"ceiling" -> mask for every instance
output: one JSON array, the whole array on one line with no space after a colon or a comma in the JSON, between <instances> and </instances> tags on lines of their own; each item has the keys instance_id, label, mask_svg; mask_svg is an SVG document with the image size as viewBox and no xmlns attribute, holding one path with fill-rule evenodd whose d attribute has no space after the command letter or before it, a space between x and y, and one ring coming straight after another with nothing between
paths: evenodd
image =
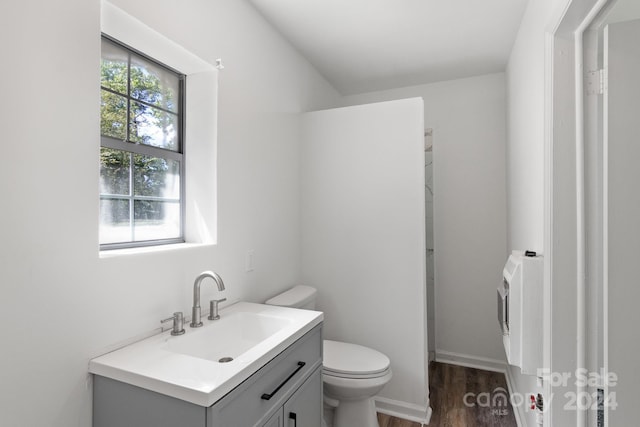
<instances>
[{"instance_id":1,"label":"ceiling","mask_svg":"<svg viewBox=\"0 0 640 427\"><path fill-rule=\"evenodd\" d=\"M389 89L503 71L505 67L528 0L249 0L262 15L296 47L323 75L332 85L344 95Z\"/></svg>"},{"instance_id":2,"label":"ceiling","mask_svg":"<svg viewBox=\"0 0 640 427\"><path fill-rule=\"evenodd\" d=\"M603 25L639 19L640 17L640 1L636 0L616 0L609 9L605 9L606 16L601 20L596 20L596 25Z\"/></svg>"}]
</instances>

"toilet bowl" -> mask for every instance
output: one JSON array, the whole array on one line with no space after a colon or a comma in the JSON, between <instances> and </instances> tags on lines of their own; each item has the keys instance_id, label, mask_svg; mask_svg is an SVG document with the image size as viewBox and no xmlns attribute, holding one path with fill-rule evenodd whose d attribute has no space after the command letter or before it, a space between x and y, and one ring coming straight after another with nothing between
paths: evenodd
<instances>
[{"instance_id":1,"label":"toilet bowl","mask_svg":"<svg viewBox=\"0 0 640 427\"><path fill-rule=\"evenodd\" d=\"M387 356L377 351L364 346L336 341L327 340L323 341L323 372L322 376L325 396L338 401L334 416L334 427L351 426L378 427L377 417L373 397L378 394L391 378L390 361Z\"/></svg>"},{"instance_id":2,"label":"toilet bowl","mask_svg":"<svg viewBox=\"0 0 640 427\"><path fill-rule=\"evenodd\" d=\"M389 357L375 350L361 345L330 340L323 340L323 363L322 374L325 405L325 420L327 427L379 427L373 398L388 383L392 376ZM315 309L316 289L308 286L299 285L266 301L266 304L306 309ZM326 418L330 417L331 408L334 408L332 420Z\"/></svg>"}]
</instances>

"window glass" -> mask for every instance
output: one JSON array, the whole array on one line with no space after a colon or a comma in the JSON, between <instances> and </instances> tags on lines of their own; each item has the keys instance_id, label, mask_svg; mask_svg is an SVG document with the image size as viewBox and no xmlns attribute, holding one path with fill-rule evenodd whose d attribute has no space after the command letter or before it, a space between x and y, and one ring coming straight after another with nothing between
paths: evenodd
<instances>
[{"instance_id":1,"label":"window glass","mask_svg":"<svg viewBox=\"0 0 640 427\"><path fill-rule=\"evenodd\" d=\"M132 56L131 63L131 96L145 103L153 105L172 112L177 113L179 104L178 100L180 90L179 85L179 81L175 78L175 74L169 71L165 68L159 66L138 56Z\"/></svg>"},{"instance_id":2,"label":"window glass","mask_svg":"<svg viewBox=\"0 0 640 427\"><path fill-rule=\"evenodd\" d=\"M180 166L179 162L162 158L139 155L134 155L134 195L139 196L156 197L166 199L179 199L180 193Z\"/></svg>"},{"instance_id":3,"label":"window glass","mask_svg":"<svg viewBox=\"0 0 640 427\"><path fill-rule=\"evenodd\" d=\"M100 193L106 195L130 195L130 153L122 151L102 147L100 155Z\"/></svg>"},{"instance_id":4,"label":"window glass","mask_svg":"<svg viewBox=\"0 0 640 427\"><path fill-rule=\"evenodd\" d=\"M102 199L100 202L100 230L99 235L100 243L103 244L126 242L131 239L132 230L130 220L130 213L129 200L117 199Z\"/></svg>"},{"instance_id":5,"label":"window glass","mask_svg":"<svg viewBox=\"0 0 640 427\"><path fill-rule=\"evenodd\" d=\"M180 207L179 203L147 200L136 200L134 203L134 216L135 240L139 241L165 239L173 237L176 238L180 236Z\"/></svg>"},{"instance_id":6,"label":"window glass","mask_svg":"<svg viewBox=\"0 0 640 427\"><path fill-rule=\"evenodd\" d=\"M112 90L121 94L127 94L128 76L128 61L129 53L126 51L103 38L101 45L101 86Z\"/></svg>"},{"instance_id":7,"label":"window glass","mask_svg":"<svg viewBox=\"0 0 640 427\"><path fill-rule=\"evenodd\" d=\"M178 116L144 104L132 101L130 122L131 126L130 135L130 141L167 149L175 151L178 149Z\"/></svg>"}]
</instances>

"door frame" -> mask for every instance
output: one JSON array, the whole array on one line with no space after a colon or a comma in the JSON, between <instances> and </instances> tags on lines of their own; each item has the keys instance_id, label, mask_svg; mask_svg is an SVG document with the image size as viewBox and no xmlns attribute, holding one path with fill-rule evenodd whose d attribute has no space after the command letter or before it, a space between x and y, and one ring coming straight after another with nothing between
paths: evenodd
<instances>
[{"instance_id":1,"label":"door frame","mask_svg":"<svg viewBox=\"0 0 640 427\"><path fill-rule=\"evenodd\" d=\"M545 221L544 251L546 255L545 278L544 365L553 373L574 373L579 368L588 369L588 334L596 332L587 329L587 311L592 303L589 298L586 280L586 245L587 233L585 171L585 142L590 135L586 135L585 119L586 109L584 93L585 73L584 41L585 32L604 8L616 0L569 0L563 9L556 10L547 29L545 37ZM544 415L544 425L584 427L588 425L588 410L565 411L552 401ZM552 387L549 378L543 380L545 396L556 397L556 404L565 393L574 393L578 396L588 391L584 386L569 383Z\"/></svg>"}]
</instances>

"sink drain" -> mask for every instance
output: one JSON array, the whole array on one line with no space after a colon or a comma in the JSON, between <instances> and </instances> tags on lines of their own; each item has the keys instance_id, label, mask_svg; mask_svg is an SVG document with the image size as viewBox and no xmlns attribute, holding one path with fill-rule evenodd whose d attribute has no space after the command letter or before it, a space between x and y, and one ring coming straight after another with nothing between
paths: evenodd
<instances>
[{"instance_id":1,"label":"sink drain","mask_svg":"<svg viewBox=\"0 0 640 427\"><path fill-rule=\"evenodd\" d=\"M219 363L227 363L232 361L234 359L231 357L223 357L218 360Z\"/></svg>"}]
</instances>

